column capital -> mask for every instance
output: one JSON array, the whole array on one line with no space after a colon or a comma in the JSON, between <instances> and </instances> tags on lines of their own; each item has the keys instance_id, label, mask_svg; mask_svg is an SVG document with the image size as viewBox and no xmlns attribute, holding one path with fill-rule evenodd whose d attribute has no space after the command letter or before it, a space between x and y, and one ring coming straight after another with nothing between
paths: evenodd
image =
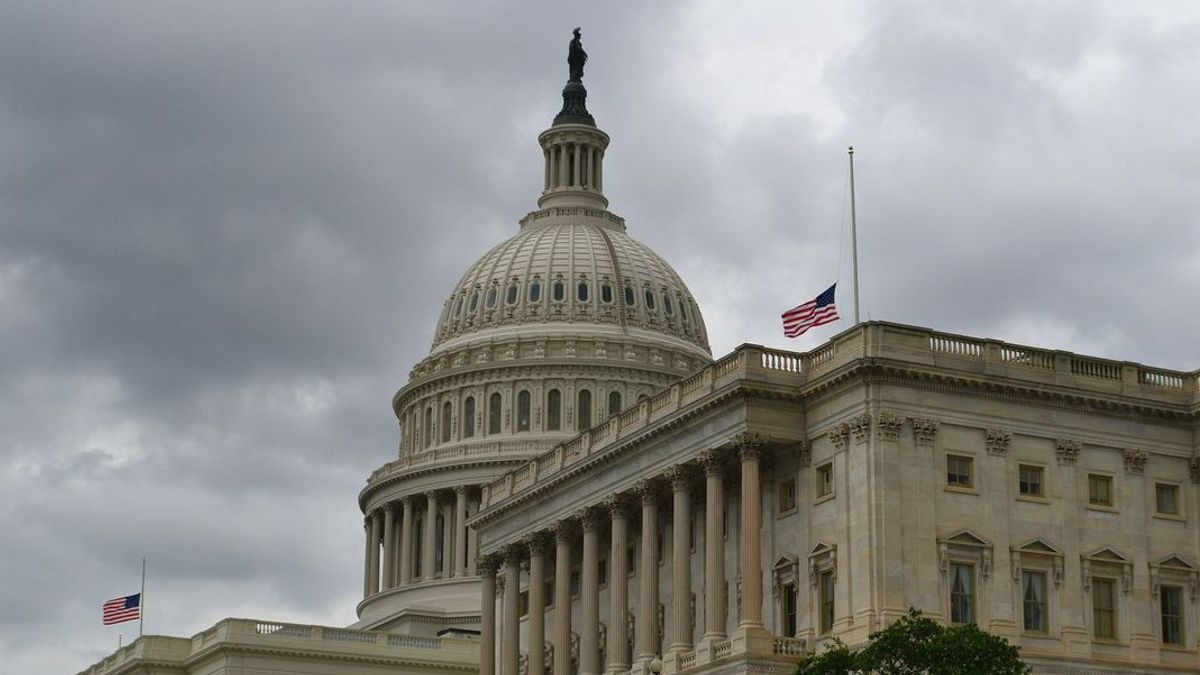
<instances>
[{"instance_id":1,"label":"column capital","mask_svg":"<svg viewBox=\"0 0 1200 675\"><path fill-rule=\"evenodd\" d=\"M476 560L476 568L479 575L485 578L495 579L502 562L501 556L495 553L479 555Z\"/></svg>"},{"instance_id":2,"label":"column capital","mask_svg":"<svg viewBox=\"0 0 1200 675\"><path fill-rule=\"evenodd\" d=\"M396 514L399 505L394 501L385 504L383 508L386 514L394 516Z\"/></svg>"},{"instance_id":3,"label":"column capital","mask_svg":"<svg viewBox=\"0 0 1200 675\"><path fill-rule=\"evenodd\" d=\"M734 437L733 442L734 447L737 451L740 459L744 460L761 458L768 440L766 436L745 432Z\"/></svg>"},{"instance_id":4,"label":"column capital","mask_svg":"<svg viewBox=\"0 0 1200 675\"><path fill-rule=\"evenodd\" d=\"M691 467L681 464L668 468L664 475L671 485L674 491L679 491L685 489L689 486L692 475Z\"/></svg>"},{"instance_id":5,"label":"column capital","mask_svg":"<svg viewBox=\"0 0 1200 675\"><path fill-rule=\"evenodd\" d=\"M542 531L538 531L526 535L522 540L523 545L528 549L530 556L537 555L547 555L553 544L553 538L549 533Z\"/></svg>"},{"instance_id":6,"label":"column capital","mask_svg":"<svg viewBox=\"0 0 1200 675\"><path fill-rule=\"evenodd\" d=\"M597 531L601 525L604 519L604 509L596 507L585 507L576 514L576 517L581 524L584 532Z\"/></svg>"},{"instance_id":7,"label":"column capital","mask_svg":"<svg viewBox=\"0 0 1200 675\"><path fill-rule=\"evenodd\" d=\"M698 456L698 460L703 469L706 476L719 476L724 475L725 453L715 449L709 449L701 452Z\"/></svg>"},{"instance_id":8,"label":"column capital","mask_svg":"<svg viewBox=\"0 0 1200 675\"><path fill-rule=\"evenodd\" d=\"M572 519L564 519L555 522L551 527L551 529L557 542L565 543L569 543L573 542L578 530L578 523Z\"/></svg>"},{"instance_id":9,"label":"column capital","mask_svg":"<svg viewBox=\"0 0 1200 675\"><path fill-rule=\"evenodd\" d=\"M437 495L437 489L430 489L423 492L424 496L431 501L436 501Z\"/></svg>"},{"instance_id":10,"label":"column capital","mask_svg":"<svg viewBox=\"0 0 1200 675\"><path fill-rule=\"evenodd\" d=\"M623 493L616 493L606 498L603 502L604 509L607 510L612 518L624 517L628 517L630 513L631 507L629 496Z\"/></svg>"},{"instance_id":11,"label":"column capital","mask_svg":"<svg viewBox=\"0 0 1200 675\"><path fill-rule=\"evenodd\" d=\"M939 421L934 419L928 418L910 417L909 420L912 427L914 440L919 445L932 445L940 425Z\"/></svg>"},{"instance_id":12,"label":"column capital","mask_svg":"<svg viewBox=\"0 0 1200 675\"><path fill-rule=\"evenodd\" d=\"M643 504L652 503L656 503L658 499L661 489L661 483L655 479L643 479L638 481L633 487L634 493L639 496Z\"/></svg>"},{"instance_id":13,"label":"column capital","mask_svg":"<svg viewBox=\"0 0 1200 675\"><path fill-rule=\"evenodd\" d=\"M468 489L467 485L460 484L453 487L453 490L456 496L461 496L466 494Z\"/></svg>"},{"instance_id":14,"label":"column capital","mask_svg":"<svg viewBox=\"0 0 1200 675\"><path fill-rule=\"evenodd\" d=\"M379 508L371 510L370 517L372 521L377 521L382 520L383 514L383 510Z\"/></svg>"},{"instance_id":15,"label":"column capital","mask_svg":"<svg viewBox=\"0 0 1200 675\"><path fill-rule=\"evenodd\" d=\"M524 542L507 544L502 550L502 554L505 562L510 564L515 563L519 563L525 559L528 549Z\"/></svg>"},{"instance_id":16,"label":"column capital","mask_svg":"<svg viewBox=\"0 0 1200 675\"><path fill-rule=\"evenodd\" d=\"M400 497L398 501L404 507L408 507L412 505L412 495L405 495Z\"/></svg>"}]
</instances>

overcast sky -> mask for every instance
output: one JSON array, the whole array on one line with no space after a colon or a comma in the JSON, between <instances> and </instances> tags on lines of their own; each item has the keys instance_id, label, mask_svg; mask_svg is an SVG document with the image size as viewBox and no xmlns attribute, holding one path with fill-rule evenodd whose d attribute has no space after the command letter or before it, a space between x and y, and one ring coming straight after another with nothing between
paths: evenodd
<instances>
[{"instance_id":1,"label":"overcast sky","mask_svg":"<svg viewBox=\"0 0 1200 675\"><path fill-rule=\"evenodd\" d=\"M469 3L398 2L30 2L0 2L0 652L11 673L76 672L103 656L137 627L101 628L100 603L138 589L140 557L148 556L147 631L189 636L228 616L346 625L361 592L362 528L355 498L370 471L395 456L398 432L389 399L428 349L440 304L471 261L514 232L540 191L542 167L536 136L558 111L570 28L583 26L590 110L613 139L605 171L607 195L630 231L676 266L704 309L716 355L747 341L784 346L777 315L838 281L843 314L851 311L846 145L855 144L864 316L1188 370L1200 367L1200 5L1194 2L895 2ZM820 327L789 346L807 350L846 326Z\"/></svg>"}]
</instances>

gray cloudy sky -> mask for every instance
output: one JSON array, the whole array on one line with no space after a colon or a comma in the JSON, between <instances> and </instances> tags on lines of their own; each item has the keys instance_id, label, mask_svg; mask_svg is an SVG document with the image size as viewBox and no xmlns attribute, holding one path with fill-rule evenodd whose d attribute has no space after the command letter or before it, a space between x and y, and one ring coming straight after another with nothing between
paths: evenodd
<instances>
[{"instance_id":1,"label":"gray cloudy sky","mask_svg":"<svg viewBox=\"0 0 1200 675\"><path fill-rule=\"evenodd\" d=\"M76 672L104 655L137 627L101 628L101 601L137 590L140 557L150 557L147 630L188 636L229 615L347 625L361 589L361 520L355 497L369 471L394 456L397 436L389 399L430 344L434 319L457 276L534 207L543 168L535 138L559 108L569 30L583 25L591 110L613 139L606 169L608 195L635 235L675 265L702 305L718 355L747 340L781 346L777 314L840 279L849 311L846 145L856 145L864 315L1189 370L1200 367L1200 115L1200 6L1193 2L829 2L525 3L311 2L27 2L0 3L0 529L0 651L10 672ZM808 350L841 328L831 325L791 344Z\"/></svg>"}]
</instances>

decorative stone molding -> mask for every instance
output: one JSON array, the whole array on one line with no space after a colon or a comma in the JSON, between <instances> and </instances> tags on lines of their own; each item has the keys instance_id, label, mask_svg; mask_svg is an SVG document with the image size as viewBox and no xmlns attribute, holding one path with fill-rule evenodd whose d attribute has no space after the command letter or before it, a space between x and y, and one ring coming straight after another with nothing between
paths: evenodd
<instances>
[{"instance_id":1,"label":"decorative stone molding","mask_svg":"<svg viewBox=\"0 0 1200 675\"><path fill-rule=\"evenodd\" d=\"M548 555L553 545L553 537L548 533L543 531L539 531L528 534L523 538L522 543L528 550L531 555L539 554L544 556Z\"/></svg>"},{"instance_id":2,"label":"decorative stone molding","mask_svg":"<svg viewBox=\"0 0 1200 675\"><path fill-rule=\"evenodd\" d=\"M1193 483L1200 483L1200 456L1194 456L1189 461L1190 476Z\"/></svg>"},{"instance_id":3,"label":"decorative stone molding","mask_svg":"<svg viewBox=\"0 0 1200 675\"><path fill-rule=\"evenodd\" d=\"M551 530L557 542L573 543L579 528L576 521L570 519L558 520L551 526Z\"/></svg>"},{"instance_id":4,"label":"decorative stone molding","mask_svg":"<svg viewBox=\"0 0 1200 675\"><path fill-rule=\"evenodd\" d=\"M624 516L629 517L631 510L631 505L629 496L623 493L616 493L605 498L602 503L604 509L613 517Z\"/></svg>"},{"instance_id":5,"label":"decorative stone molding","mask_svg":"<svg viewBox=\"0 0 1200 675\"><path fill-rule=\"evenodd\" d=\"M846 448L848 439L850 434L850 426L844 422L833 427L828 434L831 442L837 450L843 450Z\"/></svg>"},{"instance_id":6,"label":"decorative stone molding","mask_svg":"<svg viewBox=\"0 0 1200 675\"><path fill-rule=\"evenodd\" d=\"M717 476L723 475L724 471L725 454L718 450L706 450L699 453L697 458L699 463L702 467L706 476L716 475Z\"/></svg>"},{"instance_id":7,"label":"decorative stone molding","mask_svg":"<svg viewBox=\"0 0 1200 675\"><path fill-rule=\"evenodd\" d=\"M503 556L506 564L518 564L526 558L528 551L527 544L523 541L516 543L508 544L503 549Z\"/></svg>"},{"instance_id":8,"label":"decorative stone molding","mask_svg":"<svg viewBox=\"0 0 1200 675\"><path fill-rule=\"evenodd\" d=\"M634 493L640 497L642 503L653 503L658 500L661 490L661 486L660 482L654 479L643 479L638 481L633 487Z\"/></svg>"},{"instance_id":9,"label":"decorative stone molding","mask_svg":"<svg viewBox=\"0 0 1200 675\"><path fill-rule=\"evenodd\" d=\"M1144 472L1144 468L1149 458L1149 452L1139 449L1128 448L1124 450L1124 461L1126 472L1135 475L1142 475Z\"/></svg>"},{"instance_id":10,"label":"decorative stone molding","mask_svg":"<svg viewBox=\"0 0 1200 675\"><path fill-rule=\"evenodd\" d=\"M882 412L878 414L877 427L880 440L893 441L897 441L904 424L904 418L889 412Z\"/></svg>"},{"instance_id":11,"label":"decorative stone molding","mask_svg":"<svg viewBox=\"0 0 1200 675\"><path fill-rule=\"evenodd\" d=\"M499 570L502 563L501 556L493 553L481 555L476 558L475 565L476 571L479 576L495 578Z\"/></svg>"},{"instance_id":12,"label":"decorative stone molding","mask_svg":"<svg viewBox=\"0 0 1200 675\"><path fill-rule=\"evenodd\" d=\"M932 446L941 422L927 418L909 417L913 432L914 441L917 445Z\"/></svg>"},{"instance_id":13,"label":"decorative stone molding","mask_svg":"<svg viewBox=\"0 0 1200 675\"><path fill-rule=\"evenodd\" d=\"M856 445L861 445L865 443L869 440L872 426L872 416L868 413L863 413L852 418L849 423L850 431L852 434Z\"/></svg>"},{"instance_id":14,"label":"decorative stone molding","mask_svg":"<svg viewBox=\"0 0 1200 675\"><path fill-rule=\"evenodd\" d=\"M1023 569L1027 566L1036 569L1049 569L1055 586L1061 586L1063 578L1063 552L1042 538L1036 538L1020 546L1013 546L1010 551L1014 581L1020 582Z\"/></svg>"},{"instance_id":15,"label":"decorative stone molding","mask_svg":"<svg viewBox=\"0 0 1200 675\"><path fill-rule=\"evenodd\" d=\"M778 599L784 586L791 583L795 588L799 588L799 573L800 567L798 559L794 556L789 554L785 554L777 559L772 568L772 596Z\"/></svg>"},{"instance_id":16,"label":"decorative stone molding","mask_svg":"<svg viewBox=\"0 0 1200 675\"><path fill-rule=\"evenodd\" d=\"M822 572L831 571L835 581L838 575L837 568L837 553L836 546L820 542L809 552L809 582L811 588L816 589Z\"/></svg>"},{"instance_id":17,"label":"decorative stone molding","mask_svg":"<svg viewBox=\"0 0 1200 675\"><path fill-rule=\"evenodd\" d=\"M1149 564L1152 594L1157 597L1159 593L1161 583L1165 582L1186 585L1188 589L1190 599L1195 601L1200 587L1200 573L1195 566L1185 560L1181 556L1171 555Z\"/></svg>"},{"instance_id":18,"label":"decorative stone molding","mask_svg":"<svg viewBox=\"0 0 1200 675\"><path fill-rule=\"evenodd\" d=\"M1108 546L1090 554L1081 556L1081 564L1082 582L1084 589L1090 591L1093 570L1098 567L1109 574L1116 572L1120 575L1122 593L1130 593L1132 589L1132 575L1133 567L1132 562L1127 558Z\"/></svg>"},{"instance_id":19,"label":"decorative stone molding","mask_svg":"<svg viewBox=\"0 0 1200 675\"><path fill-rule=\"evenodd\" d=\"M983 580L989 579L992 571L993 548L991 543L982 537L968 530L961 530L951 535L938 539L939 555L939 570L944 577L949 574L951 561L968 561L979 565L980 575Z\"/></svg>"},{"instance_id":20,"label":"decorative stone molding","mask_svg":"<svg viewBox=\"0 0 1200 675\"><path fill-rule=\"evenodd\" d=\"M596 507L585 507L577 513L577 520L582 524L582 529L586 532L597 530L601 527L604 519L604 510Z\"/></svg>"},{"instance_id":21,"label":"decorative stone molding","mask_svg":"<svg viewBox=\"0 0 1200 675\"><path fill-rule=\"evenodd\" d=\"M1060 465L1074 465L1082 448L1082 444L1080 441L1071 439L1055 439L1057 460Z\"/></svg>"},{"instance_id":22,"label":"decorative stone molding","mask_svg":"<svg viewBox=\"0 0 1200 675\"><path fill-rule=\"evenodd\" d=\"M680 489L687 486L692 481L692 470L686 465L679 464L671 467L665 471L664 476L671 485L673 489Z\"/></svg>"},{"instance_id":23,"label":"decorative stone molding","mask_svg":"<svg viewBox=\"0 0 1200 675\"><path fill-rule=\"evenodd\" d=\"M992 455L1002 456L1006 455L1010 445L1012 437L1012 433L1006 430L994 428L990 428L986 430L985 441L988 453Z\"/></svg>"},{"instance_id":24,"label":"decorative stone molding","mask_svg":"<svg viewBox=\"0 0 1200 675\"><path fill-rule=\"evenodd\" d=\"M806 467L810 467L812 462L812 448L811 444L808 440L804 439L795 442L793 449L793 454L800 462L801 466Z\"/></svg>"}]
</instances>

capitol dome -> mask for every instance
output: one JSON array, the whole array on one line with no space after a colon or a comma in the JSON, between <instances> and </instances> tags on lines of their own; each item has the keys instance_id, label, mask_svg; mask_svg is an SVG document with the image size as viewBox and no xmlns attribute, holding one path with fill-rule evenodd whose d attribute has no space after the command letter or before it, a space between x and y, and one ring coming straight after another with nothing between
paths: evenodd
<instances>
[{"instance_id":1,"label":"capitol dome","mask_svg":"<svg viewBox=\"0 0 1200 675\"><path fill-rule=\"evenodd\" d=\"M532 213L521 222L521 232L486 253L466 271L445 304L434 338L434 354L477 340L519 335L577 333L595 335L639 332L673 347L706 356L709 352L706 330L699 307L678 274L659 255L626 234L624 220L610 213L580 208L557 208Z\"/></svg>"}]
</instances>

